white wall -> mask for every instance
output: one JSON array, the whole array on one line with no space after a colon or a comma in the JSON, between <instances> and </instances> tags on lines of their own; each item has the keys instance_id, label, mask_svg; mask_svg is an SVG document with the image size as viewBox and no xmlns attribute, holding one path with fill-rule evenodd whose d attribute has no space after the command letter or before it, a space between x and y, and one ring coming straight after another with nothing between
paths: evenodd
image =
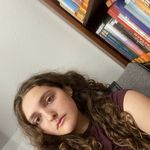
<instances>
[{"instance_id":1,"label":"white wall","mask_svg":"<svg viewBox=\"0 0 150 150\"><path fill-rule=\"evenodd\" d=\"M0 0L0 69L1 73L0 84L1 88L0 89L0 142L1 140L0 147L1 148L16 130L16 124L13 113L13 98L15 94L17 88L22 81L27 77L34 73L49 70L54 70L63 71L73 69L80 71L87 74L91 77L100 81L109 83L113 80L117 79L123 71L123 68L122 68L108 57L102 52L83 37L78 33L71 27L67 25L64 21L59 18L37 0Z\"/></svg>"}]
</instances>

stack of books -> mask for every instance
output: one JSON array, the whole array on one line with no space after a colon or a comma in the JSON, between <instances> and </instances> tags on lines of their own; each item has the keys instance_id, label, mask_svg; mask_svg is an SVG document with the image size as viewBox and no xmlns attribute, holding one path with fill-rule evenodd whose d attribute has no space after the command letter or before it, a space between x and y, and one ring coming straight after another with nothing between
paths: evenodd
<instances>
[{"instance_id":1,"label":"stack of books","mask_svg":"<svg viewBox=\"0 0 150 150\"><path fill-rule=\"evenodd\" d=\"M97 34L105 40L123 55L131 61L133 62L137 62L145 64L150 64L150 0L106 0L106 4L109 8L108 9L108 16L102 22L96 32Z\"/></svg>"},{"instance_id":2,"label":"stack of books","mask_svg":"<svg viewBox=\"0 0 150 150\"><path fill-rule=\"evenodd\" d=\"M88 4L89 0L58 0L60 4L60 6L64 9L70 14L74 17L80 22L83 24L86 13L88 6Z\"/></svg>"}]
</instances>

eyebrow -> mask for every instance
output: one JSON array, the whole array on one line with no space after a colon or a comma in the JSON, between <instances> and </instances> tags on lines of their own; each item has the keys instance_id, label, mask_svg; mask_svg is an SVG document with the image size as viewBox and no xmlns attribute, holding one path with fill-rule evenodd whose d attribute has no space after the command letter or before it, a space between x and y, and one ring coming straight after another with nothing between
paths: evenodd
<instances>
[{"instance_id":1,"label":"eyebrow","mask_svg":"<svg viewBox=\"0 0 150 150\"><path fill-rule=\"evenodd\" d=\"M51 90L50 89L48 90L45 92L44 91L44 95L43 93L38 102L38 103L42 105L43 103L43 99L44 101L47 95ZM29 121L30 122L32 123L33 118L35 117L37 113L35 112L30 116Z\"/></svg>"}]
</instances>

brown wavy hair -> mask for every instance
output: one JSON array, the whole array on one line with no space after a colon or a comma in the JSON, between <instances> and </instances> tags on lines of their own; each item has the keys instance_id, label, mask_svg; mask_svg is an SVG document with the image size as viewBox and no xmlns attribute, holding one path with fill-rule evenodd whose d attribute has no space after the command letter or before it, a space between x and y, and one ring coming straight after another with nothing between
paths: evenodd
<instances>
[{"instance_id":1,"label":"brown wavy hair","mask_svg":"<svg viewBox=\"0 0 150 150\"><path fill-rule=\"evenodd\" d=\"M112 104L107 95L109 90L101 83L96 82L93 80L78 73L73 71L68 71L70 72L62 73L51 72L35 75L30 78L22 84L15 97L14 104L14 111L17 117L18 122L21 127L26 135L30 138L31 144L39 150L98 150L102 150L102 144L93 137L85 137L81 134L70 133L70 134L59 136L53 135L49 135L42 132L40 128L28 122L22 110L22 102L23 98L29 90L36 86L42 86L44 85L53 87L57 87L63 89L67 86L71 87L73 91L73 98L80 112L88 117L92 123L96 123L102 128L109 139L115 144L122 147L126 147L132 150L148 150L150 146L150 136L138 128L132 116L128 113L120 110L116 105Z\"/></svg>"}]
</instances>

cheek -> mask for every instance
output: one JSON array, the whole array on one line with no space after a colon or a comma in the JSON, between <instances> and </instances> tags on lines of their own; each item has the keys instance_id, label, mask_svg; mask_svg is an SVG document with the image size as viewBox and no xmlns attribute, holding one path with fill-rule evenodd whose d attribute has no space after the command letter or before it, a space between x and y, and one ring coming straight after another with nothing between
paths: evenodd
<instances>
[{"instance_id":1,"label":"cheek","mask_svg":"<svg viewBox=\"0 0 150 150\"><path fill-rule=\"evenodd\" d=\"M63 108L67 111L71 113L77 113L78 109L73 99L69 99L65 101L64 100L61 106L62 107L63 105Z\"/></svg>"},{"instance_id":2,"label":"cheek","mask_svg":"<svg viewBox=\"0 0 150 150\"><path fill-rule=\"evenodd\" d=\"M42 123L41 128L43 131L43 133L54 135L52 134L56 134L56 128L52 127L52 123L51 125L48 121L46 121Z\"/></svg>"}]
</instances>

